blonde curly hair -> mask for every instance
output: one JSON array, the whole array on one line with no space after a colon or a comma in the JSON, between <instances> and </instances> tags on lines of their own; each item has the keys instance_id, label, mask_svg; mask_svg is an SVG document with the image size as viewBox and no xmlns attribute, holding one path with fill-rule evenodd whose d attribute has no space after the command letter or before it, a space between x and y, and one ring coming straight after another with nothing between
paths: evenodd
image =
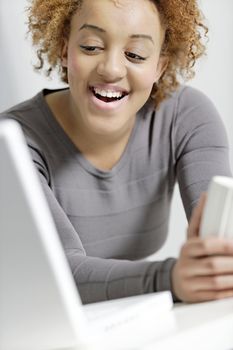
<instances>
[{"instance_id":1,"label":"blonde curly hair","mask_svg":"<svg viewBox=\"0 0 233 350\"><path fill-rule=\"evenodd\" d=\"M161 54L168 58L168 63L165 71L159 81L152 88L151 95L154 99L157 106L162 100L179 86L179 78L186 80L192 78L195 74L193 69L197 59L205 53L205 46L203 40L207 35L208 29L204 23L204 19L196 0L151 0L156 6L160 15L161 23L165 30L165 39L163 45ZM71 20L76 11L80 9L84 0L29 0L31 5L27 7L28 15L28 31L31 35L33 44L37 49L37 55L39 62L35 69L38 70L45 69L48 77L58 67L62 82L68 83L67 74L67 68L61 66L61 53L65 38L69 37ZM45 67L47 62L47 69Z\"/></svg>"}]
</instances>

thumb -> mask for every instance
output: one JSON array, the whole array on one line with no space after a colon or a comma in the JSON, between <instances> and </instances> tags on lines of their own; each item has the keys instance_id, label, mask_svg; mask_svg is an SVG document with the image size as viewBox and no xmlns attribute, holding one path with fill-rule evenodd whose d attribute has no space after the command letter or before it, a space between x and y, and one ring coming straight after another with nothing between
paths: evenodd
<instances>
[{"instance_id":1,"label":"thumb","mask_svg":"<svg viewBox=\"0 0 233 350\"><path fill-rule=\"evenodd\" d=\"M193 210L189 224L187 232L188 239L192 237L196 237L199 236L199 231L202 215L205 204L206 203L207 193L202 193L200 197L199 201L197 205Z\"/></svg>"}]
</instances>

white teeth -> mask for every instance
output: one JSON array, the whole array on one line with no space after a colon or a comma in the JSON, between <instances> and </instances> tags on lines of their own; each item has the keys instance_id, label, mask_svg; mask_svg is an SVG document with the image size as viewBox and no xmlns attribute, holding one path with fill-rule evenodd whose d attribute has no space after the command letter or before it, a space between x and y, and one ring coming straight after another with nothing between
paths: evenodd
<instances>
[{"instance_id":1,"label":"white teeth","mask_svg":"<svg viewBox=\"0 0 233 350\"><path fill-rule=\"evenodd\" d=\"M97 89L99 88L93 88L93 89L96 95L97 94L103 96L101 97L115 98L119 98L124 94L121 92L108 91Z\"/></svg>"},{"instance_id":2,"label":"white teeth","mask_svg":"<svg viewBox=\"0 0 233 350\"><path fill-rule=\"evenodd\" d=\"M108 96L107 95L107 92L103 90L101 90L98 94L104 97Z\"/></svg>"}]
</instances>

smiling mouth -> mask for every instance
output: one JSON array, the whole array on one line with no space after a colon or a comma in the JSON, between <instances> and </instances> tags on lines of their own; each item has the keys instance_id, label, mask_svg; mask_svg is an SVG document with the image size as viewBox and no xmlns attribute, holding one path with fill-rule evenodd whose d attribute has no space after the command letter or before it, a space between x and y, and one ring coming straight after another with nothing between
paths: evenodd
<instances>
[{"instance_id":1,"label":"smiling mouth","mask_svg":"<svg viewBox=\"0 0 233 350\"><path fill-rule=\"evenodd\" d=\"M96 98L104 102L109 103L121 100L122 99L126 96L129 94L125 92L117 92L107 93L103 91L95 91L97 90L93 87L90 87L90 91L93 93Z\"/></svg>"}]
</instances>

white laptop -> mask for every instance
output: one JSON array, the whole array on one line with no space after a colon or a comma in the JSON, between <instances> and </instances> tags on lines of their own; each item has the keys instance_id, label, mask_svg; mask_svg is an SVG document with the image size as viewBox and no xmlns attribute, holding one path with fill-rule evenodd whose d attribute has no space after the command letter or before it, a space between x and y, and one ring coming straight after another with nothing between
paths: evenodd
<instances>
[{"instance_id":1,"label":"white laptop","mask_svg":"<svg viewBox=\"0 0 233 350\"><path fill-rule=\"evenodd\" d=\"M82 304L62 247L35 169L32 163L28 149L20 127L14 120L5 120L0 122L0 274L0 350L59 350L92 349L143 349L143 344L150 342L155 342L176 326L171 310L173 304L170 292L162 292L86 305Z\"/></svg>"}]
</instances>

